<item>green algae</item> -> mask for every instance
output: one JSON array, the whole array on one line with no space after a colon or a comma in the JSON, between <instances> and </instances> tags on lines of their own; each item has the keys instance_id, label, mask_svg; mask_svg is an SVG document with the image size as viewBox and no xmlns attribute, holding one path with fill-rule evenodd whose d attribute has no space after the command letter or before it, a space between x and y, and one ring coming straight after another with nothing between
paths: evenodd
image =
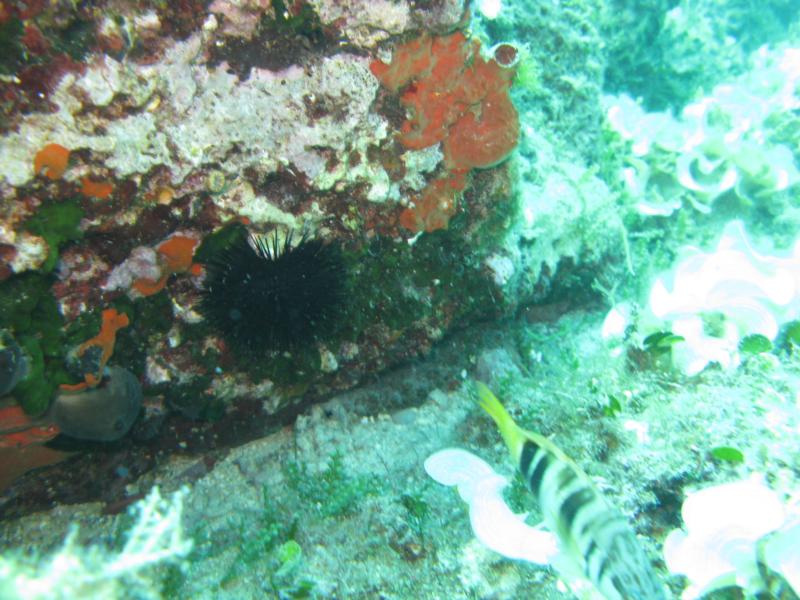
<instances>
[{"instance_id":1,"label":"green algae","mask_svg":"<svg viewBox=\"0 0 800 600\"><path fill-rule=\"evenodd\" d=\"M191 419L199 419L207 421L217 421L225 415L225 401L207 392L213 380L210 375L199 375L186 384L177 384L172 382L156 385L150 391L156 394L163 394L169 407L178 411L185 416Z\"/></svg>"},{"instance_id":2,"label":"green algae","mask_svg":"<svg viewBox=\"0 0 800 600\"><path fill-rule=\"evenodd\" d=\"M449 229L422 236L413 246L386 238L377 238L370 242L358 253L350 256L353 266L354 292L344 316L346 324L342 331L342 338L353 341L367 328L373 325L384 325L396 330L407 330L414 322L447 316L455 320L483 315L492 304L487 279L476 265L478 260L470 261L475 252L459 231L460 223L457 217Z\"/></svg>"},{"instance_id":3,"label":"green algae","mask_svg":"<svg viewBox=\"0 0 800 600\"><path fill-rule=\"evenodd\" d=\"M5 22L0 24L0 74L7 75L14 75L20 67L24 65L26 61L26 53L21 41L22 36L24 32L24 27L21 20L14 18L10 18Z\"/></svg>"},{"instance_id":4,"label":"green algae","mask_svg":"<svg viewBox=\"0 0 800 600\"><path fill-rule=\"evenodd\" d=\"M53 45L55 49L68 55L75 61L84 61L89 54L96 41L95 30L97 25L93 22L88 20L74 19L65 28L60 30L57 35L53 37Z\"/></svg>"},{"instance_id":5,"label":"green algae","mask_svg":"<svg viewBox=\"0 0 800 600\"><path fill-rule=\"evenodd\" d=\"M131 312L130 316L132 326L143 333L165 335L172 326L174 319L172 303L167 292L163 290L159 293L137 299L130 306L123 306L120 301L116 307L118 311Z\"/></svg>"},{"instance_id":6,"label":"green algae","mask_svg":"<svg viewBox=\"0 0 800 600\"><path fill-rule=\"evenodd\" d=\"M207 264L211 261L228 247L240 239L249 235L247 228L239 222L232 222L205 236L196 249L194 255L194 260L201 264Z\"/></svg>"},{"instance_id":7,"label":"green algae","mask_svg":"<svg viewBox=\"0 0 800 600\"><path fill-rule=\"evenodd\" d=\"M59 384L76 384L80 379L81 373L70 373L65 360L68 350L76 347L95 336L101 328L100 311L82 313L66 325L51 289L54 280L52 276L39 272L31 272L14 276L0 284L0 328L11 330L28 358L28 376L14 388L14 396L27 413L37 415L43 413L48 407ZM114 358L139 375L144 370L144 354L133 341L133 337L123 328L117 334ZM116 300L115 307L120 312L126 312L133 323L134 312L132 305L126 306L127 299Z\"/></svg>"},{"instance_id":8,"label":"green algae","mask_svg":"<svg viewBox=\"0 0 800 600\"><path fill-rule=\"evenodd\" d=\"M46 410L58 384L69 382L69 376L63 365L63 318L50 289L53 282L51 278L41 273L23 273L0 283L0 327L11 330L29 360L27 377L16 386L14 395L27 413L40 414Z\"/></svg>"},{"instance_id":9,"label":"green algae","mask_svg":"<svg viewBox=\"0 0 800 600\"><path fill-rule=\"evenodd\" d=\"M65 347L70 347L77 346L96 335L101 327L102 321L101 314L96 311L94 312L82 312L65 327L63 342Z\"/></svg>"},{"instance_id":10,"label":"green algae","mask_svg":"<svg viewBox=\"0 0 800 600\"><path fill-rule=\"evenodd\" d=\"M272 0L272 7L275 15L274 19L263 17L260 23L260 29L287 36L301 36L311 40L324 38L324 31L320 20L313 7L310 3L302 3L298 11L288 11L283 0Z\"/></svg>"},{"instance_id":11,"label":"green algae","mask_svg":"<svg viewBox=\"0 0 800 600\"><path fill-rule=\"evenodd\" d=\"M314 507L322 518L339 517L355 512L362 499L368 495L377 494L381 488L379 479L363 476L355 476L347 472L344 466L342 453L336 450L330 457L326 468L318 473L311 473L305 463L287 462L284 468L287 484L295 491L302 502Z\"/></svg>"},{"instance_id":12,"label":"green algae","mask_svg":"<svg viewBox=\"0 0 800 600\"><path fill-rule=\"evenodd\" d=\"M41 268L45 272L52 271L58 260L60 247L66 242L80 239L84 233L79 229L80 222L84 215L83 211L76 200L67 200L46 204L39 208L36 213L25 222L24 229L45 239L48 246L48 255Z\"/></svg>"},{"instance_id":13,"label":"green algae","mask_svg":"<svg viewBox=\"0 0 800 600\"><path fill-rule=\"evenodd\" d=\"M45 358L38 340L33 336L20 336L19 341L20 345L28 359L28 375L14 388L14 395L18 400L25 411L30 414L39 415L45 412L56 389L56 384L47 378L45 372Z\"/></svg>"}]
</instances>

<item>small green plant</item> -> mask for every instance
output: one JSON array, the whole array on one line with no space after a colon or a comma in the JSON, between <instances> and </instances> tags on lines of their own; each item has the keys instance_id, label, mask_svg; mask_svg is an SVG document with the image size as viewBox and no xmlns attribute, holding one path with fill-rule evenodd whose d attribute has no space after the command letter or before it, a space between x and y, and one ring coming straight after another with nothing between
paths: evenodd
<instances>
[{"instance_id":1,"label":"small green plant","mask_svg":"<svg viewBox=\"0 0 800 600\"><path fill-rule=\"evenodd\" d=\"M341 453L337 451L332 454L326 469L316 474L310 473L305 463L289 463L285 466L284 471L288 484L297 492L301 499L313 505L322 517L341 516L351 513L356 509L359 502L363 497L377 492L378 484L374 478L365 476L350 476L345 471Z\"/></svg>"},{"instance_id":2,"label":"small green plant","mask_svg":"<svg viewBox=\"0 0 800 600\"><path fill-rule=\"evenodd\" d=\"M661 331L648 335L643 341L643 349L655 359L670 353L673 345L676 343L684 340L683 336L676 335L669 331Z\"/></svg>"},{"instance_id":3,"label":"small green plant","mask_svg":"<svg viewBox=\"0 0 800 600\"><path fill-rule=\"evenodd\" d=\"M277 548L270 558L270 583L277 598L284 599L298 599L309 598L315 586L313 581L302 576L303 555L301 546L294 540L290 539Z\"/></svg>"},{"instance_id":4,"label":"small green plant","mask_svg":"<svg viewBox=\"0 0 800 600\"><path fill-rule=\"evenodd\" d=\"M622 409L622 404L618 397L613 394L607 394L607 403L603 407L603 412L604 416L609 417L613 417L619 413Z\"/></svg>"},{"instance_id":5,"label":"small green plant","mask_svg":"<svg viewBox=\"0 0 800 600\"><path fill-rule=\"evenodd\" d=\"M783 324L773 345L774 350L791 355L800 356L800 320L794 320Z\"/></svg>"},{"instance_id":6,"label":"small green plant","mask_svg":"<svg viewBox=\"0 0 800 600\"><path fill-rule=\"evenodd\" d=\"M739 344L739 350L745 354L754 355L772 351L773 346L771 341L766 337L760 334L755 334L744 337Z\"/></svg>"},{"instance_id":7,"label":"small green plant","mask_svg":"<svg viewBox=\"0 0 800 600\"><path fill-rule=\"evenodd\" d=\"M239 551L230 568L220 582L224 586L231 583L237 579L255 563L266 559L270 554L281 542L289 539L295 534L296 522L288 522L271 501L268 490L265 485L262 489L262 510L255 525L242 519L233 525L238 531L236 546L240 547Z\"/></svg>"},{"instance_id":8,"label":"small green plant","mask_svg":"<svg viewBox=\"0 0 800 600\"><path fill-rule=\"evenodd\" d=\"M719 461L728 463L734 465L742 464L744 461L744 456L742 452L735 447L721 446L720 447L716 447L710 450L710 453L713 458Z\"/></svg>"},{"instance_id":9,"label":"small green plant","mask_svg":"<svg viewBox=\"0 0 800 600\"><path fill-rule=\"evenodd\" d=\"M315 586L314 581L302 576L303 556L301 545L293 538L297 532L296 522L289 523L281 517L275 506L270 502L266 486L263 490L263 510L259 520L259 526L255 529L250 525L240 522L239 527L240 551L220 583L223 588L229 587L246 573L258 570L267 574L264 578L264 584L271 591L274 598L290 600L309 598Z\"/></svg>"},{"instance_id":10,"label":"small green plant","mask_svg":"<svg viewBox=\"0 0 800 600\"><path fill-rule=\"evenodd\" d=\"M785 337L787 342L793 346L800 347L800 321L793 321L788 323L784 329Z\"/></svg>"},{"instance_id":11,"label":"small green plant","mask_svg":"<svg viewBox=\"0 0 800 600\"><path fill-rule=\"evenodd\" d=\"M418 539L421 546L425 547L425 525L428 519L430 512L430 508L427 502L425 501L420 493L403 494L400 499L402 504L407 512L406 521Z\"/></svg>"}]
</instances>

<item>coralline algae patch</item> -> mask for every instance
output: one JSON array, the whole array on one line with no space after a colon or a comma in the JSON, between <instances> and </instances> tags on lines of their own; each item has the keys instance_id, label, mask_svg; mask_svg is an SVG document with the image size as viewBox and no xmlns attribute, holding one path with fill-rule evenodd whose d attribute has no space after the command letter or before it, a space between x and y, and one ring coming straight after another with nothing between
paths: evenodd
<instances>
[{"instance_id":1,"label":"coralline algae patch","mask_svg":"<svg viewBox=\"0 0 800 600\"><path fill-rule=\"evenodd\" d=\"M81 77L66 75L55 94L60 110L54 114L37 114L22 120L19 131L6 136L0 149L3 166L0 175L15 187L27 183L34 175L34 155L54 138L69 149L89 149L105 158L103 162L120 178L146 173L156 167L168 167L172 184L179 184L193 171L218 162L231 174L252 166L264 172L274 171L280 164L292 165L313 181L324 172L327 158L318 148L336 152L344 152L348 140L366 136L377 142L385 128L368 110L378 84L366 69L366 60L351 56L336 56L324 59L308 73L296 66L279 74L255 69L248 82L241 82L222 67L210 70L190 64L202 53L199 36L169 50L161 66L128 66L106 57ZM113 97L125 93L134 108L148 108L113 120L92 113L92 109L108 106ZM326 103L329 110L309 115L303 97L309 102L315 98ZM84 135L85 131L104 131L104 135Z\"/></svg>"},{"instance_id":2,"label":"coralline algae patch","mask_svg":"<svg viewBox=\"0 0 800 600\"><path fill-rule=\"evenodd\" d=\"M273 174L290 173L304 189L302 195L325 193L336 194L350 202L395 202L422 189L440 157L438 147L403 154L401 170L393 169L377 148L385 147L391 132L386 120L371 109L379 84L368 68L369 60L349 53L323 57L307 67L292 66L279 72L253 68L243 82L223 64L212 68L202 62L205 42L200 34L169 47L160 63L148 65L124 64L108 56L98 57L82 75L67 73L52 96L58 111L23 116L17 130L0 141L0 181L18 188L34 184L37 173L45 179L65 178L61 191L73 188L85 196L103 200L122 195L124 213L114 215L118 222L138 220L144 205L136 199L162 199L164 189L172 189L171 197L208 192L219 211L205 227L218 225L223 220L245 216L256 226L277 223L293 227L303 225L295 216L309 205L304 198L280 198L266 194L262 181ZM211 171L227 181L219 190L207 184ZM330 209L318 205L312 221L327 219ZM70 154L80 156L76 168L66 168ZM385 216L376 220L385 226Z\"/></svg>"}]
</instances>

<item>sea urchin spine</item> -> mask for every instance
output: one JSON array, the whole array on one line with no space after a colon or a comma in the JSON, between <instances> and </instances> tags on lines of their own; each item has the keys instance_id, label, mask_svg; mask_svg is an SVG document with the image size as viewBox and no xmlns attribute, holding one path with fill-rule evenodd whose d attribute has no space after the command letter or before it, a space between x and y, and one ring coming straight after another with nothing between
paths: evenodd
<instances>
[{"instance_id":1,"label":"sea urchin spine","mask_svg":"<svg viewBox=\"0 0 800 600\"><path fill-rule=\"evenodd\" d=\"M206 319L234 349L241 352L291 351L327 336L331 331L343 303L345 272L341 251L337 244L309 238L304 234L293 247L291 231L281 245L276 232L270 237L241 235L207 264L200 309Z\"/></svg>"}]
</instances>

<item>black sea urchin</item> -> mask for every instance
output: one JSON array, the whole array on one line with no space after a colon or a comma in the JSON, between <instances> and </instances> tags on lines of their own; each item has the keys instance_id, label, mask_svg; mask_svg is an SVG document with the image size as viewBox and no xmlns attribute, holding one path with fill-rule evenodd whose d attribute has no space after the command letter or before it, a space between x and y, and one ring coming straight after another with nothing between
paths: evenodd
<instances>
[{"instance_id":1,"label":"black sea urchin","mask_svg":"<svg viewBox=\"0 0 800 600\"><path fill-rule=\"evenodd\" d=\"M236 351L255 352L293 350L321 338L329 333L343 302L345 270L339 245L303 236L297 245L293 246L290 232L282 245L275 233L271 238L240 236L206 265L206 274L200 309L206 319Z\"/></svg>"}]
</instances>

